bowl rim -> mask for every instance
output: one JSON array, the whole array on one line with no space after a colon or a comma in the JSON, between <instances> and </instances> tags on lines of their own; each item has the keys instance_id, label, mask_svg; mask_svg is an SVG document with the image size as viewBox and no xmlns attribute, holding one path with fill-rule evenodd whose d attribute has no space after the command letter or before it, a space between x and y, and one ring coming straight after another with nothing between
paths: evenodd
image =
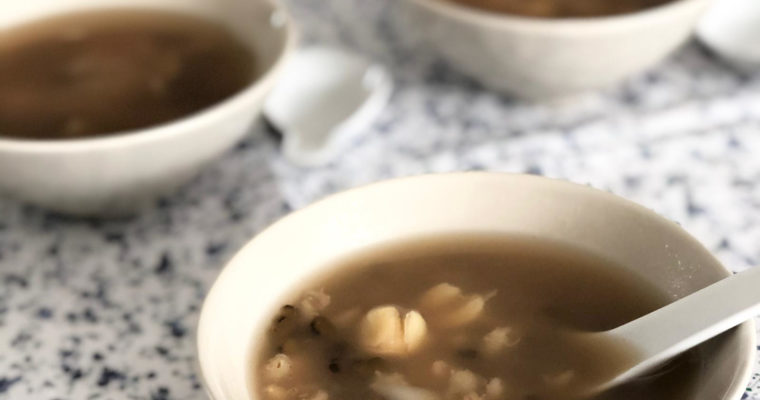
<instances>
[{"instance_id":1,"label":"bowl rim","mask_svg":"<svg viewBox=\"0 0 760 400\"><path fill-rule=\"evenodd\" d=\"M277 77L297 45L299 33L293 18L287 9L278 0L256 0L269 6L270 10L270 18L279 18L278 25L272 28L284 30L284 39L271 65L261 74L237 92L218 102L196 112L156 125L140 129L127 130L89 137L66 139L26 139L0 135L0 151L24 153L63 153L93 150L95 148L114 148L150 142L184 134L195 127L220 118L245 100L256 96L273 86Z\"/></svg>"},{"instance_id":2,"label":"bowl rim","mask_svg":"<svg viewBox=\"0 0 760 400\"><path fill-rule=\"evenodd\" d=\"M551 31L558 30L564 33L569 32L575 34L584 33L583 29L589 30L600 29L615 31L628 28L631 24L639 24L660 18L671 13L676 13L691 6L703 4L705 5L714 0L670 0L665 3L628 13L594 17L545 18L495 12L455 3L449 0L405 0L461 22L473 24L491 28L508 27L517 29Z\"/></svg>"},{"instance_id":3,"label":"bowl rim","mask_svg":"<svg viewBox=\"0 0 760 400\"><path fill-rule=\"evenodd\" d=\"M338 198L368 189L389 186L401 181L423 181L431 178L438 179L460 179L471 176L476 177L498 179L510 179L516 182L524 180L533 181L541 181L547 185L553 185L571 190L581 191L603 197L609 201L617 202L622 206L631 208L651 218L662 221L671 222L674 229L697 246L704 248L702 244L679 224L673 222L649 208L619 195L589 186L562 179L516 173L479 171L432 173L394 178L362 185L335 193L313 202L306 206L289 213L262 229L238 249L225 263L207 292L202 304L196 329L196 363L200 372L200 381L209 398L213 400L223 400L212 391L207 377L211 372L208 367L204 367L205 352L200 338L207 329L211 313L209 300L214 294L223 290L224 281L229 280L235 270L248 264L241 262L259 237L281 224L288 224L290 220L299 218L299 215L319 207L320 203L333 201ZM756 334L756 324L754 319L749 319L733 329L743 328L742 334L750 338L741 338L740 343L748 345L749 351L737 367L737 373L732 381L726 385L726 392L721 400L736 400L740 399L752 374L757 354L758 340ZM706 255L714 260L726 277L732 274L709 250L705 249Z\"/></svg>"}]
</instances>

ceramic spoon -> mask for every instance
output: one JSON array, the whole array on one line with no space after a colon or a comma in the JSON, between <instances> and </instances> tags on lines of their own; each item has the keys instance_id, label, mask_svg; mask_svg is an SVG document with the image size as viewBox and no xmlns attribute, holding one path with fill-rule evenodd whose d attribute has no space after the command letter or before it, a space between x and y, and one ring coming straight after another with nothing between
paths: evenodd
<instances>
[{"instance_id":1,"label":"ceramic spoon","mask_svg":"<svg viewBox=\"0 0 760 400\"><path fill-rule=\"evenodd\" d=\"M594 392L599 392L637 377L677 355L752 318L760 313L760 267L751 269L720 281L644 316L610 331L588 334L590 340L622 339L639 350L639 357L632 366L609 381L595 388Z\"/></svg>"},{"instance_id":2,"label":"ceramic spoon","mask_svg":"<svg viewBox=\"0 0 760 400\"><path fill-rule=\"evenodd\" d=\"M755 71L760 70L760 47L758 43L760 36L760 1L754 0L723 0L714 3L700 22L696 32L701 41L711 48L718 54L742 70Z\"/></svg>"},{"instance_id":3,"label":"ceramic spoon","mask_svg":"<svg viewBox=\"0 0 760 400\"><path fill-rule=\"evenodd\" d=\"M392 90L392 79L384 68L357 55L330 47L311 47L298 50L290 59L283 72L283 77L273 90L264 106L264 112L269 122L283 134L283 153L288 160L299 166L320 166L328 163L337 157L349 147L386 106Z\"/></svg>"}]
</instances>

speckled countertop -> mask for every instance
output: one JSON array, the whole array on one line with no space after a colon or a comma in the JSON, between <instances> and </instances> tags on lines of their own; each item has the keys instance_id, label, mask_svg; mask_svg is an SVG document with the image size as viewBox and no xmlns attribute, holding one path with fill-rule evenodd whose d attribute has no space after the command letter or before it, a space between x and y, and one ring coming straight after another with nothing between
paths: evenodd
<instances>
[{"instance_id":1,"label":"speckled countertop","mask_svg":"<svg viewBox=\"0 0 760 400\"><path fill-rule=\"evenodd\" d=\"M117 221L86 221L57 216L0 198L0 399L204 399L195 365L194 334L201 300L224 262L248 239L278 217L327 194L353 186L390 177L436 171L480 169L531 173L563 178L603 188L639 202L681 223L735 271L760 263L760 75L739 75L692 42L657 68L604 93L585 96L564 104L546 105L528 104L490 93L455 72L418 44L402 40L392 2L373 0L291 0L290 5L303 28L306 42L332 43L356 50L390 66L398 85L390 106L341 159L329 167L307 170L291 166L278 155L276 140L258 125L251 135L179 192L132 219ZM756 373L748 386L747 398L760 399L760 383Z\"/></svg>"}]
</instances>

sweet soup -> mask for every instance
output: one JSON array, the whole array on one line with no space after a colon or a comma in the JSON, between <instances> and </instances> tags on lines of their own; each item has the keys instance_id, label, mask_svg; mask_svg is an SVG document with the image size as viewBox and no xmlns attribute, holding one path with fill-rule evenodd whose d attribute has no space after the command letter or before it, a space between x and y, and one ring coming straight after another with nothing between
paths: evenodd
<instances>
[{"instance_id":1,"label":"sweet soup","mask_svg":"<svg viewBox=\"0 0 760 400\"><path fill-rule=\"evenodd\" d=\"M584 345L573 332L610 330L666 304L666 297L636 276L590 254L554 242L510 236L465 235L433 238L385 246L353 256L337 264L330 274L310 282L303 291L282 304L252 359L253 389L262 400L569 400L577 399L613 400L687 400L701 362L700 353L695 350L677 359L657 373L595 397L586 396L587 390L625 368L636 351L621 343L609 343L595 347Z\"/></svg>"},{"instance_id":2,"label":"sweet soup","mask_svg":"<svg viewBox=\"0 0 760 400\"><path fill-rule=\"evenodd\" d=\"M167 122L202 110L236 93L253 80L255 71L253 55L244 45L221 25L191 16L153 11L130 10L126 11L104 11L69 15L43 20L2 32L0 43L0 135L28 139L62 139L99 135L143 128Z\"/></svg>"},{"instance_id":3,"label":"sweet soup","mask_svg":"<svg viewBox=\"0 0 760 400\"><path fill-rule=\"evenodd\" d=\"M605 16L635 12L666 3L672 0L444 0L484 10L502 13L534 17L556 18L591 17Z\"/></svg>"}]
</instances>

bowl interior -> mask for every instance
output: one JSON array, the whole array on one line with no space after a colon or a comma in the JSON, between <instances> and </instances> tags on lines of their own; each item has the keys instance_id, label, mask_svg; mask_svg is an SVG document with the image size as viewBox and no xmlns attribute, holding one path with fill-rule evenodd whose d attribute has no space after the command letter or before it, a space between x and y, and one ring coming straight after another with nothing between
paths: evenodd
<instances>
[{"instance_id":1,"label":"bowl interior","mask_svg":"<svg viewBox=\"0 0 760 400\"><path fill-rule=\"evenodd\" d=\"M215 400L247 400L256 398L249 388L255 384L248 375L251 350L283 296L305 279L348 253L381 243L434 234L464 232L498 232L538 236L571 244L601 255L638 274L675 299L699 289L730 274L702 246L676 225L641 207L609 194L582 186L541 178L500 174L468 173L410 178L373 185L334 196L284 218L251 241L226 267L208 296L202 312L198 336L199 357L207 388ZM706 346L707 365L695 400L736 399L743 391L754 349L754 330L750 322Z\"/></svg>"},{"instance_id":2,"label":"bowl interior","mask_svg":"<svg viewBox=\"0 0 760 400\"><path fill-rule=\"evenodd\" d=\"M256 78L242 91L230 98L243 97L246 93L255 89L258 85L284 56L292 43L294 32L286 14L275 5L274 0L81 0L26 0L17 2L11 2L3 6L3 11L0 15L0 31L37 20L64 14L102 10L139 9L175 12L199 16L222 24L232 31L252 52L255 58ZM228 99L203 111L180 118L177 121L191 119L228 102ZM96 140L114 137L110 135L84 139L81 140ZM167 124L146 128L138 131L149 130L176 122L172 121ZM37 143L44 141L33 141Z\"/></svg>"}]
</instances>

